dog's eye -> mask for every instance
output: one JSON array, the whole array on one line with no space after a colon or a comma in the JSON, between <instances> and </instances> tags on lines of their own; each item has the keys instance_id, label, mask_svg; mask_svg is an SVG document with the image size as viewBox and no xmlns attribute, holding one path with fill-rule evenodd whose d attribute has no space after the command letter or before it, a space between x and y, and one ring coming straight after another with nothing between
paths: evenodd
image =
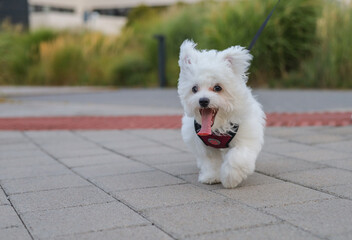
<instances>
[{"instance_id":1,"label":"dog's eye","mask_svg":"<svg viewBox=\"0 0 352 240\"><path fill-rule=\"evenodd\" d=\"M198 92L198 86L193 86L192 89L193 94L194 93Z\"/></svg>"},{"instance_id":2,"label":"dog's eye","mask_svg":"<svg viewBox=\"0 0 352 240\"><path fill-rule=\"evenodd\" d=\"M215 92L220 92L222 89L222 87L218 85L215 85L213 89Z\"/></svg>"}]
</instances>

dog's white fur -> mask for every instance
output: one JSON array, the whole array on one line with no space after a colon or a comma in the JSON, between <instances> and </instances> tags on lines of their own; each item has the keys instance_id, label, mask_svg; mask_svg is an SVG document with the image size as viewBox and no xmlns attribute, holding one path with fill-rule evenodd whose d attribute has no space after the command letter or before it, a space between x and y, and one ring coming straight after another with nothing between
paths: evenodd
<instances>
[{"instance_id":1,"label":"dog's white fur","mask_svg":"<svg viewBox=\"0 0 352 240\"><path fill-rule=\"evenodd\" d=\"M207 50L200 51L195 49L196 45L193 41L185 40L181 46L179 59L180 73L178 83L178 93L185 112L182 122L182 136L184 141L195 155L197 160L197 164L200 171L198 180L203 183L210 184L221 182L225 188L234 188L251 174L254 172L256 159L262 147L264 140L265 115L261 106L253 96L250 88L246 86L247 78L247 71L252 57L247 49L239 46L231 47L223 51ZM217 131L221 133L225 133L231 129L230 123L234 123L239 124L239 129L235 137L230 143L229 148L221 149L216 149L205 145L196 134L194 127L194 119L201 124L199 99L205 97L210 99L209 107L219 109L212 127L212 131ZM222 91L218 92L213 91L213 87L218 84L222 87ZM198 86L198 92L192 93L192 86Z\"/></svg>"}]
</instances>

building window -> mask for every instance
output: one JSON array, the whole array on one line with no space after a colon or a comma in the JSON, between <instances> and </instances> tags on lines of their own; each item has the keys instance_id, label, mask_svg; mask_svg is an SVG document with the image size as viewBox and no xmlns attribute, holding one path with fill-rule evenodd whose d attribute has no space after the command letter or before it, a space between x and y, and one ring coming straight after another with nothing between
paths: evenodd
<instances>
[{"instance_id":1,"label":"building window","mask_svg":"<svg viewBox=\"0 0 352 240\"><path fill-rule=\"evenodd\" d=\"M119 9L116 8L112 9L93 9L92 11L99 13L100 15L113 16L117 16L126 17L131 9L132 8L123 8Z\"/></svg>"},{"instance_id":2,"label":"building window","mask_svg":"<svg viewBox=\"0 0 352 240\"><path fill-rule=\"evenodd\" d=\"M76 11L72 8L68 8L56 7L49 6L37 5L31 5L30 7L30 11L33 12L54 12L69 13L73 13Z\"/></svg>"}]
</instances>

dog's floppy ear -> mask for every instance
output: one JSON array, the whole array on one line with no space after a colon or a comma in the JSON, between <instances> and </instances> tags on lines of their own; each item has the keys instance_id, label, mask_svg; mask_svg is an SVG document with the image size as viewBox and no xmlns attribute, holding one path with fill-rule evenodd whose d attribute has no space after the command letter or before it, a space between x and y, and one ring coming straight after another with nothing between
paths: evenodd
<instances>
[{"instance_id":1,"label":"dog's floppy ear","mask_svg":"<svg viewBox=\"0 0 352 240\"><path fill-rule=\"evenodd\" d=\"M186 67L195 63L194 53L196 52L195 48L197 44L190 40L185 40L182 44L180 48L179 65L182 68Z\"/></svg>"},{"instance_id":2,"label":"dog's floppy ear","mask_svg":"<svg viewBox=\"0 0 352 240\"><path fill-rule=\"evenodd\" d=\"M252 56L246 48L239 46L235 46L227 49L221 52L222 56L222 57L226 63L234 72L234 73L242 75L246 73L250 65L250 61L252 60Z\"/></svg>"}]
</instances>

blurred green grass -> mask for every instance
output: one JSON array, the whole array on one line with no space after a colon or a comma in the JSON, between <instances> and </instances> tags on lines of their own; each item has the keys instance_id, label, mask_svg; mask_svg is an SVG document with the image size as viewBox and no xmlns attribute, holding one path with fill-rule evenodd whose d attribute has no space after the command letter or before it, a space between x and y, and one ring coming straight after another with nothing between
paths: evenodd
<instances>
[{"instance_id":1,"label":"blurred green grass","mask_svg":"<svg viewBox=\"0 0 352 240\"><path fill-rule=\"evenodd\" d=\"M154 9L142 6L133 10L129 15L127 24L119 36L107 36L96 32L80 31L56 31L45 29L25 33L18 27L3 23L0 29L0 85L99 85L141 87L152 87L158 85L157 72L157 41L152 37L156 34L166 35L167 59L167 78L169 86L176 86L179 70L177 62L180 44L186 39L192 39L197 42L199 48L223 50L233 45L248 46L256 32L277 0L253 0L249 1L229 1L223 2L205 1L192 5L180 3L168 8ZM346 4L338 1L320 0L296 0L294 1L281 1L272 18L251 52L254 58L250 71L249 85L256 87L325 88L352 88L352 3Z\"/></svg>"}]
</instances>

